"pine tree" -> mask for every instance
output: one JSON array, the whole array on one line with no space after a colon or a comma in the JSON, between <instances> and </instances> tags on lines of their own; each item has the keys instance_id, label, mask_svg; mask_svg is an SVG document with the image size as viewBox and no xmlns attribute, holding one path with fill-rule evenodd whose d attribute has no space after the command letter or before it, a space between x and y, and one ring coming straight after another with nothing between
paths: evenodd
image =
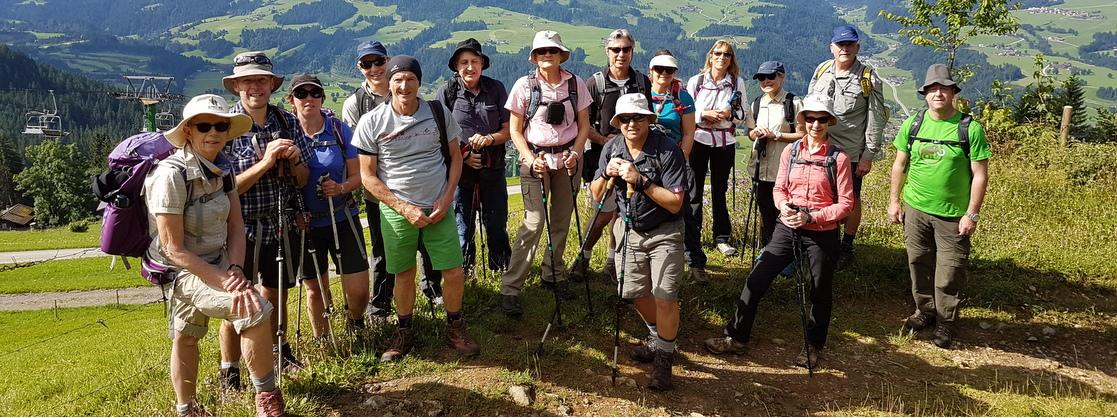
<instances>
[{"instance_id":1,"label":"pine tree","mask_svg":"<svg viewBox=\"0 0 1117 418\"><path fill-rule=\"evenodd\" d=\"M22 197L15 189L14 175L22 169L22 164L11 143L5 136L0 135L0 209L6 208L20 201Z\"/></svg>"},{"instance_id":2,"label":"pine tree","mask_svg":"<svg viewBox=\"0 0 1117 418\"><path fill-rule=\"evenodd\" d=\"M1070 123L1070 132L1072 136L1079 139L1083 139L1087 136L1089 128L1087 116L1087 110L1085 106L1083 86L1085 85L1084 81L1076 75L1072 75L1062 83L1062 90L1059 100L1061 104L1059 111L1060 113L1063 106L1073 106L1073 111Z\"/></svg>"},{"instance_id":3,"label":"pine tree","mask_svg":"<svg viewBox=\"0 0 1117 418\"><path fill-rule=\"evenodd\" d=\"M1105 107L1098 107L1096 110L1096 121L1094 133L1091 137L1091 142L1102 143L1117 143L1117 114Z\"/></svg>"}]
</instances>

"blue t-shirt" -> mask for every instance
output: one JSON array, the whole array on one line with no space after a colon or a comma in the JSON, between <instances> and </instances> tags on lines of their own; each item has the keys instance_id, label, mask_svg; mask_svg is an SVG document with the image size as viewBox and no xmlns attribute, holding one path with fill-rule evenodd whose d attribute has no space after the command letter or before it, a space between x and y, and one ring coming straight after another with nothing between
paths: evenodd
<instances>
[{"instance_id":1,"label":"blue t-shirt","mask_svg":"<svg viewBox=\"0 0 1117 418\"><path fill-rule=\"evenodd\" d=\"M330 179L338 183L344 182L346 160L358 158L358 150L351 144L352 133L349 127L338 119L324 114L325 124L322 131L315 135L303 134L310 147L311 158L307 160L309 175L307 183L302 190L304 201L311 214L311 228L331 226L331 218L329 214L329 205L324 196L318 196L318 180L324 173L328 173ZM333 198L335 212L332 218L333 222L346 222L345 214L342 210L350 199L345 196L338 196ZM344 159L338 143L336 129L340 129L341 143L344 148ZM355 217L359 214L359 208L353 207L350 214Z\"/></svg>"},{"instance_id":2,"label":"blue t-shirt","mask_svg":"<svg viewBox=\"0 0 1117 418\"><path fill-rule=\"evenodd\" d=\"M678 146L682 138L681 117L686 114L690 114L695 112L694 99L687 91L681 89L679 92L679 100L684 108L681 113L677 110L673 99L671 93L659 94L651 91L652 104L653 110L657 112L658 116L658 123L664 126L668 131L668 138Z\"/></svg>"}]
</instances>

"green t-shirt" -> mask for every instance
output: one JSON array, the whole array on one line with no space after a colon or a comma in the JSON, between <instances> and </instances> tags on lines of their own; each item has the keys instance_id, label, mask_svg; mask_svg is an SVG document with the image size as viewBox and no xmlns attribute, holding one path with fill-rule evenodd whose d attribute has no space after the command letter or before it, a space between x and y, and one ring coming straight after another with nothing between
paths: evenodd
<instances>
[{"instance_id":1,"label":"green t-shirt","mask_svg":"<svg viewBox=\"0 0 1117 418\"><path fill-rule=\"evenodd\" d=\"M915 116L906 119L898 131L894 144L897 150L909 153L910 160L907 178L902 194L903 201L914 208L929 214L946 217L959 217L965 215L969 203L972 177L970 162L990 159L991 152L982 127L975 119L969 123L970 160L958 144L935 144L925 141L917 141L914 145L914 150L910 149L908 133ZM957 141L962 112L957 112L951 119L942 121L934 120L929 113L925 115L918 136L923 139L931 139Z\"/></svg>"}]
</instances>

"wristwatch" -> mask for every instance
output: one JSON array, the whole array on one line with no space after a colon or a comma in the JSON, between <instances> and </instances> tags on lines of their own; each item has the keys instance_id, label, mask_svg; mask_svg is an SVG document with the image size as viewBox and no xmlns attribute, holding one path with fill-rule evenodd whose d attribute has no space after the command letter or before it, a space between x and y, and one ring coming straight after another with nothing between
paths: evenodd
<instances>
[{"instance_id":1,"label":"wristwatch","mask_svg":"<svg viewBox=\"0 0 1117 418\"><path fill-rule=\"evenodd\" d=\"M966 217L976 224L979 220L979 214L977 213L966 213L965 216Z\"/></svg>"}]
</instances>

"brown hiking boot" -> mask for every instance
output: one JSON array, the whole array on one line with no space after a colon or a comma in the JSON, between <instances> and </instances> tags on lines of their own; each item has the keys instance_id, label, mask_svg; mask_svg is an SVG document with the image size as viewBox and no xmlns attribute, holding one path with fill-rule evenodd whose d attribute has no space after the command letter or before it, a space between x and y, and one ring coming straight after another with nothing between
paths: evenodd
<instances>
[{"instance_id":1,"label":"brown hiking boot","mask_svg":"<svg viewBox=\"0 0 1117 418\"><path fill-rule=\"evenodd\" d=\"M721 337L709 338L704 341L704 347L711 353L716 355L727 354L742 355L747 353L747 347L745 343L739 342L728 336L723 336Z\"/></svg>"},{"instance_id":2,"label":"brown hiking boot","mask_svg":"<svg viewBox=\"0 0 1117 418\"><path fill-rule=\"evenodd\" d=\"M647 387L654 390L665 391L673 389L672 378L672 371L674 352L668 352L656 349L654 357L654 368L650 376L650 380Z\"/></svg>"},{"instance_id":3,"label":"brown hiking boot","mask_svg":"<svg viewBox=\"0 0 1117 418\"><path fill-rule=\"evenodd\" d=\"M587 274L589 267L589 259L584 257L579 257L572 266L569 271L569 277L572 282L581 282L587 279Z\"/></svg>"},{"instance_id":4,"label":"brown hiking boot","mask_svg":"<svg viewBox=\"0 0 1117 418\"><path fill-rule=\"evenodd\" d=\"M449 345L460 354L467 356L474 356L478 354L480 350L479 345L467 334L464 319L459 319L450 323L447 335Z\"/></svg>"},{"instance_id":5,"label":"brown hiking boot","mask_svg":"<svg viewBox=\"0 0 1117 418\"><path fill-rule=\"evenodd\" d=\"M936 323L936 318L935 313L931 312L917 312L905 319L904 327L913 331L918 332Z\"/></svg>"},{"instance_id":6,"label":"brown hiking boot","mask_svg":"<svg viewBox=\"0 0 1117 418\"><path fill-rule=\"evenodd\" d=\"M390 347L383 353L380 360L383 362L390 362L402 360L403 357L410 353L413 348L415 340L415 331L411 328L397 328L392 340Z\"/></svg>"},{"instance_id":7,"label":"brown hiking boot","mask_svg":"<svg viewBox=\"0 0 1117 418\"><path fill-rule=\"evenodd\" d=\"M257 416L264 417L277 417L285 415L285 404L281 391L277 388L272 391L257 393L255 397L257 412Z\"/></svg>"},{"instance_id":8,"label":"brown hiking boot","mask_svg":"<svg viewBox=\"0 0 1117 418\"><path fill-rule=\"evenodd\" d=\"M650 334L637 346L631 350L630 356L633 360L642 363L652 363L654 360L656 351L654 347L656 337Z\"/></svg>"}]
</instances>

